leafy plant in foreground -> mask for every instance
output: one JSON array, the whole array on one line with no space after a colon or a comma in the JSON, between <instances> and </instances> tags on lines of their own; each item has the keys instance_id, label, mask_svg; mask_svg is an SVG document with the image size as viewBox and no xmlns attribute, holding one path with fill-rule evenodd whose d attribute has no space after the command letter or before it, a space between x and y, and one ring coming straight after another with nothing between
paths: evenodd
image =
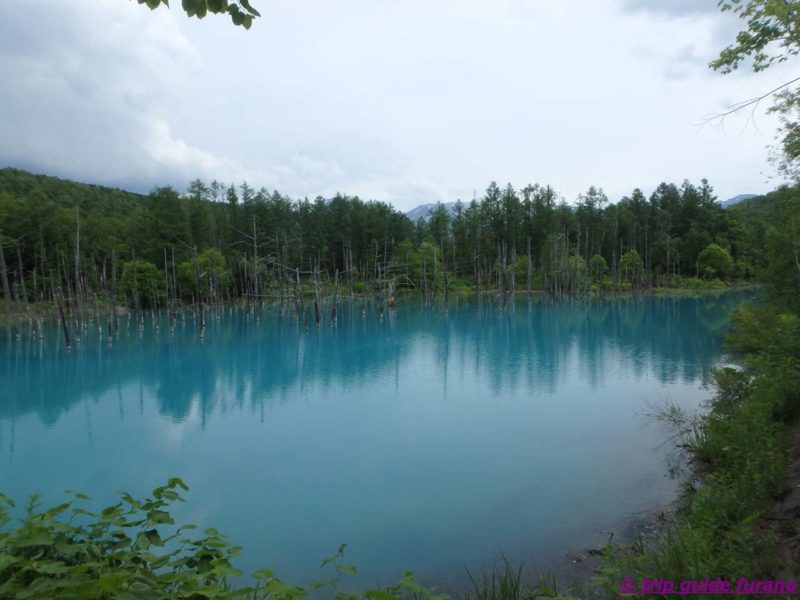
<instances>
[{"instance_id":1,"label":"leafy plant in foreground","mask_svg":"<svg viewBox=\"0 0 800 600\"><path fill-rule=\"evenodd\" d=\"M18 525L12 526L11 510L15 507L13 501L0 493L0 598L171 598L268 598L278 600L301 600L310 594L305 588L288 585L267 568L254 572L252 585L236 587L228 579L243 575L231 562L242 551L213 528L205 529L202 535L192 538L188 533L196 528L192 525L177 526L168 510L171 503L185 501L179 493L189 489L180 478L172 478L163 486L155 488L149 498L138 500L123 492L119 502L98 512L91 512L81 506L88 496L72 492L68 501L48 509L41 509L38 496L31 496ZM312 585L313 589L330 589L337 600L391 600L412 596L420 600L446 600L421 587L409 571L396 585L366 591L359 595L342 593L336 588L342 575L356 575L356 567L342 563L344 545L336 554L324 560L322 566L332 565L336 573L335 578Z\"/></svg>"}]
</instances>

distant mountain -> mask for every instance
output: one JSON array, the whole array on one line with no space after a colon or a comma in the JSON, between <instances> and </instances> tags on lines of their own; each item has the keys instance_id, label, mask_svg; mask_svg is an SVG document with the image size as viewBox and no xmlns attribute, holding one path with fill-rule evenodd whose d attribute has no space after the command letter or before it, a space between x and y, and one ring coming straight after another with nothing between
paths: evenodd
<instances>
[{"instance_id":1,"label":"distant mountain","mask_svg":"<svg viewBox=\"0 0 800 600\"><path fill-rule=\"evenodd\" d=\"M726 208L757 196L757 194L740 194L727 200L721 202L721 207Z\"/></svg>"},{"instance_id":2,"label":"distant mountain","mask_svg":"<svg viewBox=\"0 0 800 600\"><path fill-rule=\"evenodd\" d=\"M436 207L438 205L435 203L426 204L420 205L406 212L405 215L414 222L421 218L426 220ZM450 215L453 215L455 211L456 202L443 203L443 205L448 211Z\"/></svg>"}]
</instances>

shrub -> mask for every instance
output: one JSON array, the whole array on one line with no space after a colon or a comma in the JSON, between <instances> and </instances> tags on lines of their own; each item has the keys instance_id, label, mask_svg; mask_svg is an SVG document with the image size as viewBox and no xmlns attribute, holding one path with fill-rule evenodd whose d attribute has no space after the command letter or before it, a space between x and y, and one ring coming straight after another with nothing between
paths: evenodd
<instances>
[{"instance_id":1,"label":"shrub","mask_svg":"<svg viewBox=\"0 0 800 600\"><path fill-rule=\"evenodd\" d=\"M698 256L697 261L697 266L698 270L705 278L710 279L716 277L725 278L732 274L734 267L734 262L730 254L727 250L716 244L712 243L707 246Z\"/></svg>"},{"instance_id":2,"label":"shrub","mask_svg":"<svg viewBox=\"0 0 800 600\"><path fill-rule=\"evenodd\" d=\"M70 500L46 510L41 509L37 496L31 496L18 527L11 527L10 510L15 506L9 498L0 494L0 598L134 598L138 599L231 598L269 598L273 600L301 600L310 594L306 589L285 584L268 568L253 573L253 584L234 588L228 579L243 574L231 562L242 550L231 545L221 533L211 527L194 539L188 533L196 528L191 525L177 526L168 509L172 502L183 500L178 491L189 489L181 479L171 478L166 485L154 489L151 497L141 501L124 492L118 503L95 513L80 507L89 497L73 492ZM366 591L359 595L346 594L336 591L340 576L357 574L355 566L342 563L344 545L336 554L323 561L323 567L329 566L336 572L332 579L313 585L313 589L328 588L333 589L338 600L396 600L414 594L419 600L445 600L420 586L409 571L396 585Z\"/></svg>"}]
</instances>

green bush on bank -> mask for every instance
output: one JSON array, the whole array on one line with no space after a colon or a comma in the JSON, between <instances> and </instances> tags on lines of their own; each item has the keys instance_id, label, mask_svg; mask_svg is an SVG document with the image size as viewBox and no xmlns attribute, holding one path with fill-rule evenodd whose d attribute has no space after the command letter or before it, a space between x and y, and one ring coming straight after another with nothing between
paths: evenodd
<instances>
[{"instance_id":1,"label":"green bush on bank","mask_svg":"<svg viewBox=\"0 0 800 600\"><path fill-rule=\"evenodd\" d=\"M616 596L621 576L680 579L727 578L774 578L790 565L781 564L778 548L779 534L769 513L785 492L789 432L800 416L800 269L797 262L800 233L800 187L779 189L764 229L763 255L759 256L765 304L759 307L745 306L736 311L733 318L734 331L727 339L728 347L741 357L742 369L719 369L714 372L716 395L708 413L695 425L683 429L700 483L691 485L684 499L685 506L661 540L647 544L642 541L626 552L609 547L607 564L595 581ZM722 253L712 247L705 259L715 272L730 267Z\"/></svg>"},{"instance_id":2,"label":"green bush on bank","mask_svg":"<svg viewBox=\"0 0 800 600\"><path fill-rule=\"evenodd\" d=\"M686 505L662 540L649 545L642 542L633 549L623 552L609 548L607 565L597 578L597 583L616 593L622 576L682 579L775 577L785 565L781 565L777 550L776 533L766 518L785 491L788 431L800 413L800 317L771 303L768 307L742 307L734 315L735 329L727 341L730 348L744 356L743 369L724 368L714 371L715 398L710 409L686 440L701 482L690 489L685 499Z\"/></svg>"}]
</instances>

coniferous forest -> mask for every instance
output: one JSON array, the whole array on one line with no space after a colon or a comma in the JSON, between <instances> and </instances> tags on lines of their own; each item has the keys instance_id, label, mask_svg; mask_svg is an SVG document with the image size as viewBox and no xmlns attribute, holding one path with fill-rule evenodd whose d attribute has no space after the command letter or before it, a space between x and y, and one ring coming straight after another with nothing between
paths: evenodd
<instances>
[{"instance_id":1,"label":"coniferous forest","mask_svg":"<svg viewBox=\"0 0 800 600\"><path fill-rule=\"evenodd\" d=\"M547 293L557 296L658 287L724 286L724 282L747 281L763 267L763 219L750 218L762 199L754 199L727 209L720 206L709 183L660 184L648 198L639 188L617 202L610 202L601 189L592 187L571 203L549 186L529 185L521 189L490 183L482 197L447 208L440 203L427 218L414 222L388 204L338 194L332 198L295 199L261 188L194 180L184 193L165 186L144 195L6 169L0 171L0 222L2 226L2 276L6 300L20 302L63 300L76 306L97 301L139 308L162 308L178 303L301 301L302 296L374 294L391 301L403 289L429 300L446 299L454 292Z\"/></svg>"}]
</instances>

